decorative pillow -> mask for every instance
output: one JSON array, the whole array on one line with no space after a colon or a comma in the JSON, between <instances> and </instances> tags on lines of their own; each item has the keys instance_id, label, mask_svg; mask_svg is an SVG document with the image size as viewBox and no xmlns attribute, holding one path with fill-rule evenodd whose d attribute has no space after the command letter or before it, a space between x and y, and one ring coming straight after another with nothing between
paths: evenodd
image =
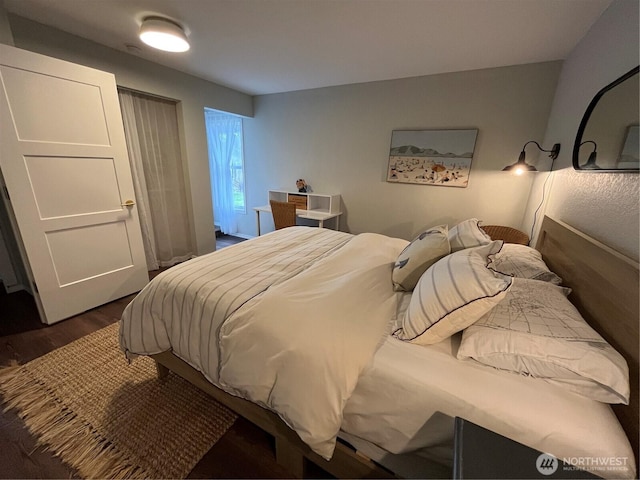
<instances>
[{"instance_id":1,"label":"decorative pillow","mask_svg":"<svg viewBox=\"0 0 640 480\"><path fill-rule=\"evenodd\" d=\"M402 326L393 333L399 339L425 345L436 343L469 326L496 305L504 296L512 281L511 277L495 273L487 268L488 256L496 253L502 247L502 241L498 240L484 246L462 250L446 256L433 265L423 274L415 288L408 308L402 320Z\"/></svg>"},{"instance_id":2,"label":"decorative pillow","mask_svg":"<svg viewBox=\"0 0 640 480\"><path fill-rule=\"evenodd\" d=\"M457 355L459 359L471 358L479 362L496 368L543 379L579 394L601 402L628 404L629 396L628 368L624 358L588 325L577 310L566 297L571 290L548 283L534 280L513 278L513 285L502 302L465 331Z\"/></svg>"},{"instance_id":3,"label":"decorative pillow","mask_svg":"<svg viewBox=\"0 0 640 480\"><path fill-rule=\"evenodd\" d=\"M392 279L395 290L400 291L401 290L410 291L414 288L421 276L430 266L441 258L450 253L449 241L447 236L448 232L448 225L441 225L429 229L423 232L414 239L399 255L394 266L392 274Z\"/></svg>"},{"instance_id":4,"label":"decorative pillow","mask_svg":"<svg viewBox=\"0 0 640 480\"><path fill-rule=\"evenodd\" d=\"M449 230L448 236L452 252L484 245L491 243L492 241L489 235L478 226L479 220L474 218L473 218L464 221L458 224Z\"/></svg>"},{"instance_id":5,"label":"decorative pillow","mask_svg":"<svg viewBox=\"0 0 640 480\"><path fill-rule=\"evenodd\" d=\"M540 252L526 245L505 243L501 251L492 258L488 268L500 273L520 278L539 280L549 282L555 285L559 285L563 282L559 276L550 271L543 259Z\"/></svg>"}]
</instances>

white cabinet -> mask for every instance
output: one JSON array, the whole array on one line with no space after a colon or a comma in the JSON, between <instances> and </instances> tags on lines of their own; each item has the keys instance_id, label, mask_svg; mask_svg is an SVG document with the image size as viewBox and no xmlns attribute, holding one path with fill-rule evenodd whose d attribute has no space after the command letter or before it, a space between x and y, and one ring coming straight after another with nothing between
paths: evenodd
<instances>
[{"instance_id":1,"label":"white cabinet","mask_svg":"<svg viewBox=\"0 0 640 480\"><path fill-rule=\"evenodd\" d=\"M307 211L310 214L315 213L334 214L341 214L341 196L338 194L323 194L295 192L284 190L269 190L268 195L268 199L278 201L295 203L299 205L299 209Z\"/></svg>"}]
</instances>

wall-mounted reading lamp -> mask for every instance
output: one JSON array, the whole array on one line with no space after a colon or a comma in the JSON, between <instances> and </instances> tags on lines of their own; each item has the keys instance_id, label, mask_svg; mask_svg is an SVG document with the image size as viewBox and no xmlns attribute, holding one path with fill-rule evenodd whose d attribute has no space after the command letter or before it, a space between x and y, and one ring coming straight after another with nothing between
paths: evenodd
<instances>
[{"instance_id":1,"label":"wall-mounted reading lamp","mask_svg":"<svg viewBox=\"0 0 640 480\"><path fill-rule=\"evenodd\" d=\"M538 171L536 167L525 162L525 148L528 144L532 143L536 145L540 151L550 153L549 157L552 159L552 165L553 167L553 162L558 156L560 151L561 145L558 143L554 144L551 150L546 150L541 147L536 141L528 141L523 147L517 162L504 168L503 167L503 171L510 171L520 176L523 172Z\"/></svg>"},{"instance_id":2,"label":"wall-mounted reading lamp","mask_svg":"<svg viewBox=\"0 0 640 480\"><path fill-rule=\"evenodd\" d=\"M580 166L580 169L593 170L601 170L602 168L596 164L597 156L597 144L593 141L585 141L580 144L580 147L585 144L590 143L594 145L593 150L590 154L586 163Z\"/></svg>"},{"instance_id":3,"label":"wall-mounted reading lamp","mask_svg":"<svg viewBox=\"0 0 640 480\"><path fill-rule=\"evenodd\" d=\"M504 168L503 171L510 171L518 175L520 175L525 172L538 171L535 167L526 163L525 158L525 149L528 144L532 143L536 145L540 151L547 152L552 160L549 172L552 171L554 162L557 158L559 154L561 146L559 143L554 144L551 150L545 150L536 141L529 141L524 144L517 162ZM543 205L547 181L551 175L549 173L546 178L542 188L543 193L540 203L534 213L532 225L529 238L533 239L538 212Z\"/></svg>"}]
</instances>

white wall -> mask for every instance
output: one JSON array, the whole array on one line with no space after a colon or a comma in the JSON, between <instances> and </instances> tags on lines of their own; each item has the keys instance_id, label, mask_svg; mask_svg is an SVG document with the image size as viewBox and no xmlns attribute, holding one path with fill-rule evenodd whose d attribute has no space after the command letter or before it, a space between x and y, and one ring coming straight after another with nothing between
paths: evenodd
<instances>
[{"instance_id":1,"label":"white wall","mask_svg":"<svg viewBox=\"0 0 640 480\"><path fill-rule=\"evenodd\" d=\"M266 203L267 188L292 187L296 178L305 177L317 191L337 191L343 195L346 214L341 229L354 232L373 231L409 238L422 226L476 216L488 223L502 223L529 230L545 173L537 174L525 220L521 220L530 190L531 178L506 177L498 170L515 159L526 140L542 140L545 147L561 141L562 149L549 191L546 213L586 231L632 257L638 258L638 175L621 174L587 174L571 170L571 150L579 122L589 101L599 89L638 63L638 4L636 0L615 0L562 66L557 62L421 77L255 97L255 118L245 119L248 211L240 220L241 233L255 235L255 220L250 207ZM250 116L253 110L250 97L30 21L9 15L16 46L114 72L120 85L180 100L183 108L185 142L199 254L213 249L214 242L202 108L206 106ZM413 128L479 128L479 135L468 189L392 184L384 182L391 130ZM535 161L535 151L527 150L527 158Z\"/></svg>"},{"instance_id":2,"label":"white wall","mask_svg":"<svg viewBox=\"0 0 640 480\"><path fill-rule=\"evenodd\" d=\"M341 193L346 214L341 221L341 229L355 233L367 231L408 238L425 226L443 223L451 224L474 216L489 224L503 224L520 228L532 181L531 177L516 177L499 170L516 160L525 141L541 140L544 134L561 64L557 62L543 63L342 86L254 97L254 118L244 120L247 203L249 207L267 203L267 190L284 187L294 189L296 178L304 177L317 193ZM391 132L397 129L444 129L448 128L475 128L479 130L468 188L463 188L387 183L386 178ZM256 234L254 212L249 208L247 214L239 219L240 232L252 235ZM535 161L535 152L531 152L531 159Z\"/></svg>"},{"instance_id":3,"label":"white wall","mask_svg":"<svg viewBox=\"0 0 640 480\"><path fill-rule=\"evenodd\" d=\"M247 95L142 59L86 40L23 18L10 14L8 18L16 47L110 72L115 74L117 85L177 100L178 99L181 131L186 162L185 177L188 181L190 207L193 217L193 225L198 255L215 250L215 240L206 137L204 122L204 106L247 116L253 115L252 98Z\"/></svg>"},{"instance_id":4,"label":"white wall","mask_svg":"<svg viewBox=\"0 0 640 480\"><path fill-rule=\"evenodd\" d=\"M599 90L638 64L640 59L639 44L639 2L635 0L615 0L566 59L563 65L545 136L545 143L549 145L556 142L562 142L563 149L554 168L560 169L553 176L545 212L549 216L563 221L587 233L619 251L635 259L639 259L639 177L637 173L591 173L574 171L572 167L572 148L580 122L589 103ZM536 185L536 194L528 208L530 219L532 210L539 201L540 185Z\"/></svg>"}]
</instances>

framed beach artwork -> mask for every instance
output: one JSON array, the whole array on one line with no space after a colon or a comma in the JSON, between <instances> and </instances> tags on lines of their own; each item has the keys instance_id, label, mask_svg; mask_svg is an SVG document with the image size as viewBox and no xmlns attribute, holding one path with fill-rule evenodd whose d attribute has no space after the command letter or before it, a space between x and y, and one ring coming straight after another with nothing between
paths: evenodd
<instances>
[{"instance_id":1,"label":"framed beach artwork","mask_svg":"<svg viewBox=\"0 0 640 480\"><path fill-rule=\"evenodd\" d=\"M478 129L473 129L459 130L394 130L392 133L387 176L387 181L392 182L467 188Z\"/></svg>"}]
</instances>

